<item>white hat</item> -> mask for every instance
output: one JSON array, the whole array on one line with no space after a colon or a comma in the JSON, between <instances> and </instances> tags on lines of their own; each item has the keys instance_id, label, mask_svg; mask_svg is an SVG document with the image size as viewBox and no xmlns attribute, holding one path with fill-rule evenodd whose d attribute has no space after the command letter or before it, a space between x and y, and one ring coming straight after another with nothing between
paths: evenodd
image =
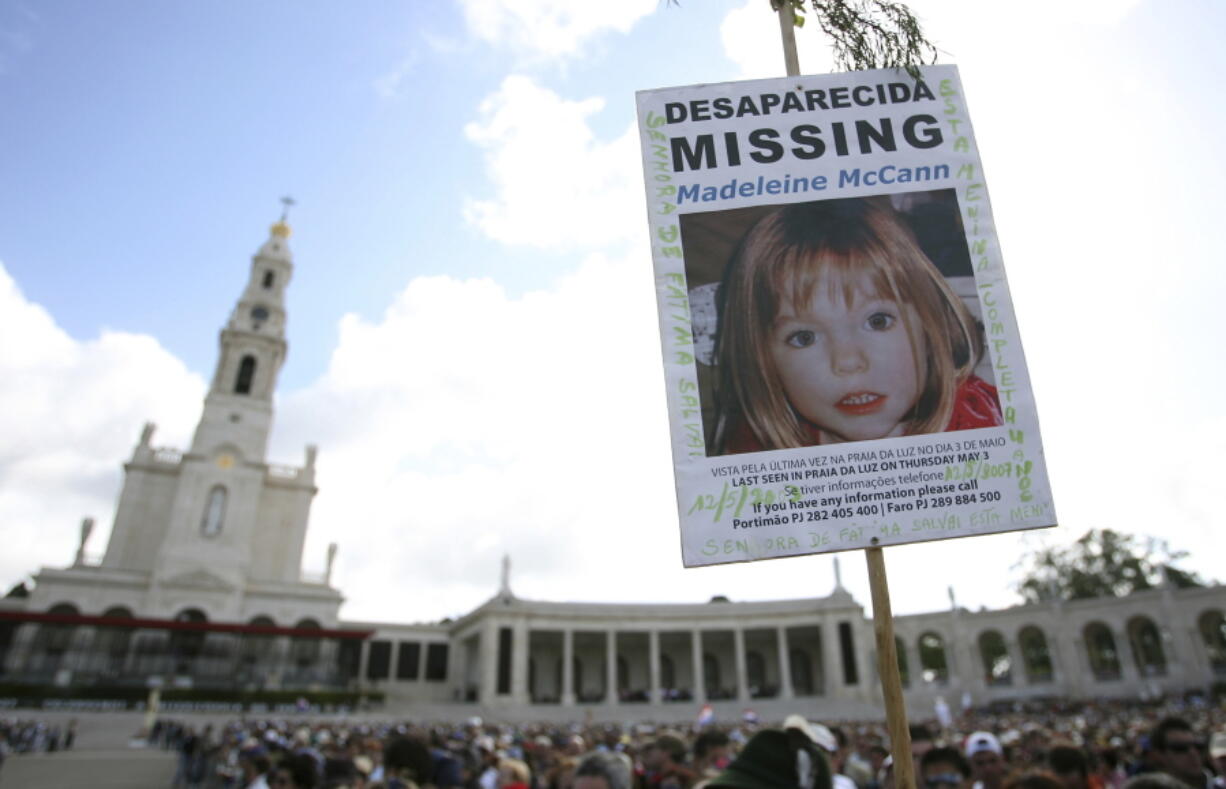
<instances>
[{"instance_id":1,"label":"white hat","mask_svg":"<svg viewBox=\"0 0 1226 789\"><path fill-rule=\"evenodd\" d=\"M837 752L838 748L838 741L828 727L821 724L809 721L797 714L793 714L784 719L783 729L795 729L801 731L813 742L824 749L832 753Z\"/></svg>"},{"instance_id":2,"label":"white hat","mask_svg":"<svg viewBox=\"0 0 1226 789\"><path fill-rule=\"evenodd\" d=\"M1214 733L1210 739L1209 748L1209 753L1211 758L1216 759L1226 757L1226 730L1221 730Z\"/></svg>"},{"instance_id":3,"label":"white hat","mask_svg":"<svg viewBox=\"0 0 1226 789\"><path fill-rule=\"evenodd\" d=\"M967 739L965 747L966 755L969 758L978 753L990 751L999 755L1003 755L1003 749L1001 744L997 737L991 733L986 731L980 731L972 733Z\"/></svg>"}]
</instances>

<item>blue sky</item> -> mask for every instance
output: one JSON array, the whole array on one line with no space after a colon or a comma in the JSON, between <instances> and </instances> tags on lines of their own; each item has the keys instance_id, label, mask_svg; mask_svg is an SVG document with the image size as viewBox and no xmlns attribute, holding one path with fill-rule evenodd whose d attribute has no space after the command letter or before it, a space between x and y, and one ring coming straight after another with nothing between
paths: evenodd
<instances>
[{"instance_id":1,"label":"blue sky","mask_svg":"<svg viewBox=\"0 0 1226 789\"><path fill-rule=\"evenodd\" d=\"M182 447L193 429L222 326L285 194L293 195L295 277L288 294L290 355L282 373L272 459L299 463L304 443L320 444L320 486L305 564L317 570L328 541L341 542L338 576L352 617L429 619L464 611L495 591L500 556L512 555L516 590L527 597L624 600L754 599L824 594L833 582L828 558L807 558L686 572L680 566L637 144L632 129L635 90L780 74L777 28L762 0L695 3L462 0L440 3L0 2L0 425L0 525L21 549L0 555L0 584L71 559L80 516L100 519L90 550L103 549L124 459L147 418L159 423L156 443ZM895 549L889 559L902 611L939 609L952 582L964 603L1008 604L1014 558L1033 544L1071 540L1093 526L1163 536L1194 553L1190 565L1212 575L1225 547L1211 470L1226 449L1219 298L1226 285L1217 239L1225 158L1220 151L1223 7L1210 0L1037 2L1027 7L946 0L913 2L948 62L961 66L1036 392L1061 530L1024 538L1011 535ZM800 30L804 71L831 69L814 26ZM843 557L844 576L860 600L869 601L858 556ZM389 583L414 601L388 602Z\"/></svg>"}]
</instances>

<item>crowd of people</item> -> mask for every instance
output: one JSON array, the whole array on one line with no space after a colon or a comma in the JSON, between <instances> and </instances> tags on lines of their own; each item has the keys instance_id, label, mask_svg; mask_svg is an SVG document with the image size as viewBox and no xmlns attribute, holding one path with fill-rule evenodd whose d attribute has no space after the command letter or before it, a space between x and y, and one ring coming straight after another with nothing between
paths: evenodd
<instances>
[{"instance_id":1,"label":"crowd of people","mask_svg":"<svg viewBox=\"0 0 1226 789\"><path fill-rule=\"evenodd\" d=\"M159 721L149 735L150 744L178 752L175 787L210 789L405 789L768 789L775 786L808 789L895 789L895 771L885 723L819 721L797 715L767 725L748 714L743 721L677 727L648 724L493 724L473 718L462 724L289 719L241 719L199 728L183 721ZM911 725L911 765L918 789L1226 789L1226 707L1184 702L1149 704L1108 702L1014 708L1006 711L968 710L961 715Z\"/></svg>"}]
</instances>

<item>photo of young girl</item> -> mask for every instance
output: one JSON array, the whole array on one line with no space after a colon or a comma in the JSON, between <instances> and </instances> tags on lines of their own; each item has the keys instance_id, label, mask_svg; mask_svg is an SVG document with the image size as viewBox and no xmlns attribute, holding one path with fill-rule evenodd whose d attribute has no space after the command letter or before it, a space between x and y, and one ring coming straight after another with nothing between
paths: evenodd
<instances>
[{"instance_id":1,"label":"photo of young girl","mask_svg":"<svg viewBox=\"0 0 1226 789\"><path fill-rule=\"evenodd\" d=\"M906 215L894 206L910 202L898 196L821 200L753 210L743 215L754 219L713 288L715 320L712 366L704 381L709 456L935 433L1001 425L1002 419L996 388L988 381L990 366L979 366L984 354L983 329L922 247ZM975 298L968 257L953 192L916 194L911 202L931 212L944 210L949 231L924 241L930 248L955 248L971 287L967 298ZM682 224L688 262L691 243Z\"/></svg>"}]
</instances>

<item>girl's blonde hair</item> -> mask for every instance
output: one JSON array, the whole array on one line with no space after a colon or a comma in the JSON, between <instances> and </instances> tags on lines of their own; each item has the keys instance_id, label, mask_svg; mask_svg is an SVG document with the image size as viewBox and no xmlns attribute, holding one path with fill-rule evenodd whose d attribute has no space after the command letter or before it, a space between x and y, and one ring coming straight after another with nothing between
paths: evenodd
<instances>
[{"instance_id":1,"label":"girl's blonde hair","mask_svg":"<svg viewBox=\"0 0 1226 789\"><path fill-rule=\"evenodd\" d=\"M905 434L940 432L948 425L958 387L969 377L984 352L981 332L970 312L922 250L911 231L885 197L840 199L794 204L776 209L759 219L743 239L722 280L716 356L719 378L714 446L717 454L724 454L732 431L742 422L765 450L812 445L812 437L786 397L769 348L772 327L786 299L799 314L812 300L820 276L826 274L829 287L839 288L848 305L854 300L859 275L867 271L876 297L911 306L918 317L927 357L917 364L921 394L906 420ZM915 331L903 318L912 346L918 349Z\"/></svg>"}]
</instances>

